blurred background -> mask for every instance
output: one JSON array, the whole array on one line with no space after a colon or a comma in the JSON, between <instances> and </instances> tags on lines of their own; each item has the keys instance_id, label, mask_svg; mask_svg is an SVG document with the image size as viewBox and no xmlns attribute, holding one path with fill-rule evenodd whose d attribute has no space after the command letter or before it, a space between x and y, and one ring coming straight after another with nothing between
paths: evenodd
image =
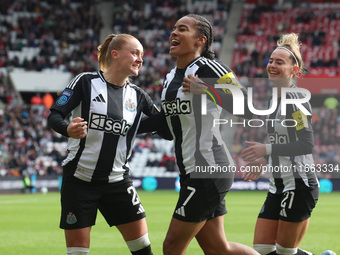
<instances>
[{"instance_id":1,"label":"blurred background","mask_svg":"<svg viewBox=\"0 0 340 255\"><path fill-rule=\"evenodd\" d=\"M271 85L266 79L265 67L280 35L291 32L299 33L302 44L301 49L306 67L306 74L297 85L307 89L312 93L311 103L313 107L313 126L315 134L314 160L324 171L317 172L322 184L321 192L329 192L340 189L340 72L340 0L334 0L247 0L241 1L221 0L205 1L191 0L169 1L117 0L113 1L87 0L45 0L0 0L0 193L32 192L59 189L62 172L62 162L66 155L67 139L48 128L46 120L50 107L70 80L81 72L90 72L98 70L97 59L97 47L111 33L129 33L138 38L144 47L144 63L138 77L133 78L134 83L147 91L156 104L160 106L160 95L165 74L175 66L175 62L168 53L170 32L177 19L189 13L196 13L204 16L214 25L215 39L213 46L217 58L232 68L244 86L253 86L253 97L259 110L271 95ZM163 189L178 189L178 175L172 143L150 134L145 134L137 137L130 163L130 167L135 186L146 190ZM228 129L226 135L227 143L238 168L245 164L239 156L247 140L266 142L265 128L250 128L239 125ZM249 183L242 181L239 170L232 189L261 190L268 188L267 172L256 182Z\"/></svg>"}]
</instances>

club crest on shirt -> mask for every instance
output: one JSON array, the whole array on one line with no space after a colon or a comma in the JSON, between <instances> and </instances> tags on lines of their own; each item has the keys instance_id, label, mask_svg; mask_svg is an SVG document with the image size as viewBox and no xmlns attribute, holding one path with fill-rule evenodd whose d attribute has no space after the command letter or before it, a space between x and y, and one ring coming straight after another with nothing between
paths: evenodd
<instances>
[{"instance_id":1,"label":"club crest on shirt","mask_svg":"<svg viewBox=\"0 0 340 255\"><path fill-rule=\"evenodd\" d=\"M69 224L73 224L77 222L77 219L75 215L73 214L75 213L69 212L66 219L66 223Z\"/></svg>"},{"instance_id":2,"label":"club crest on shirt","mask_svg":"<svg viewBox=\"0 0 340 255\"><path fill-rule=\"evenodd\" d=\"M129 99L125 101L125 106L124 104L125 109L131 112L134 112L136 110L136 106L134 102L130 99Z\"/></svg>"}]
</instances>

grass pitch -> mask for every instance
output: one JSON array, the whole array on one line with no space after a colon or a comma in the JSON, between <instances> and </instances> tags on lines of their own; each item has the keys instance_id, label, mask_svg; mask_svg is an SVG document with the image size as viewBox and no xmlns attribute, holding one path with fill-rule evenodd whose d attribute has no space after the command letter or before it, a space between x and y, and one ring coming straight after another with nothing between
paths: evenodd
<instances>
[{"instance_id":1,"label":"grass pitch","mask_svg":"<svg viewBox=\"0 0 340 255\"><path fill-rule=\"evenodd\" d=\"M54 255L66 254L64 235L62 230L58 228L60 212L59 193L39 194L0 195L0 254L13 255ZM319 202L312 215L308 231L300 247L318 254L325 250L330 249L340 254L340 192L334 192L329 194L320 194ZM227 239L231 241L243 243L252 246L253 233L257 214L261 207L266 195L266 192L232 191L226 197L228 213L225 217L225 227ZM158 191L152 192L138 191L146 211L150 238L154 254L162 254L162 245L177 199L178 193L174 191ZM96 225L92 228L90 254L97 255L113 255L130 254L125 243L116 228L109 228L99 212ZM203 254L196 241L194 239L188 247L187 255L196 255Z\"/></svg>"}]
</instances>

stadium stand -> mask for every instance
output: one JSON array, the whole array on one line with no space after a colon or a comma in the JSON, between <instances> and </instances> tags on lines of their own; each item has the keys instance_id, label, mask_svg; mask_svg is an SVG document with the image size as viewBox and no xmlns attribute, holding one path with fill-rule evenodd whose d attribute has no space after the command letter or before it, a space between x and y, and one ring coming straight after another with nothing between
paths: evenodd
<instances>
[{"instance_id":1,"label":"stadium stand","mask_svg":"<svg viewBox=\"0 0 340 255\"><path fill-rule=\"evenodd\" d=\"M338 45L340 40L340 18L338 12L340 5L337 1L328 1L325 3L321 1L310 3L306 1L302 2L300 6L294 6L288 2L282 5L276 4L272 4L273 1L263 1L264 5L257 5L253 3L255 1L246 1L244 6L240 25L234 52L232 67L239 76L246 76L249 78L265 76L265 67L267 64L270 53L274 47L279 35L285 33L299 31L302 44L301 51L303 55L307 71L307 75L314 76L336 76L340 74Z\"/></svg>"},{"instance_id":2,"label":"stadium stand","mask_svg":"<svg viewBox=\"0 0 340 255\"><path fill-rule=\"evenodd\" d=\"M1 1L0 30L0 157L0 176L18 176L24 174L50 175L62 173L61 163L66 154L66 139L51 131L47 126L46 118L50 111L43 105L32 105L28 102L23 102L21 96L12 85L9 79L9 73L16 68L31 71L41 71L52 69L62 72L70 72L74 75L84 71L96 71L96 48L98 44L101 25L101 19L96 1L20 1ZM27 84L27 86L34 86L34 84Z\"/></svg>"},{"instance_id":3,"label":"stadium stand","mask_svg":"<svg viewBox=\"0 0 340 255\"><path fill-rule=\"evenodd\" d=\"M254 89L253 96L256 103L256 109L264 109L264 104L268 99L268 91L271 91L271 85L266 79L260 79L267 76L265 68L268 62L270 54L275 47L279 34L300 31L302 46L301 50L305 62L306 72L305 77L340 77L339 59L340 53L339 47L340 39L340 18L339 14L340 6L339 1L302 1L297 7L294 1L279 2L268 0L259 5L256 1L246 0L242 12L242 16L234 49L232 68L243 82ZM313 123L315 135L315 143L314 156L316 164L338 164L340 148L339 118L340 110L339 106L334 109L328 109L324 106L313 107ZM266 142L266 134L264 129L255 130L248 127L238 126L235 132L235 141L241 141L241 147L246 147L244 141L249 140ZM239 166L245 164L239 156L237 151L233 151L233 157ZM319 177L329 177L329 174L320 174ZM323 101L326 95L317 99ZM324 153L330 149L333 153Z\"/></svg>"},{"instance_id":4,"label":"stadium stand","mask_svg":"<svg viewBox=\"0 0 340 255\"><path fill-rule=\"evenodd\" d=\"M25 173L44 175L62 174L61 162L66 152L66 139L52 131L46 126L46 118L49 110L44 106L36 108L24 102L9 80L8 75L10 71L17 68L27 70L42 71L46 69L53 69L59 72L71 72L73 76L80 72L97 70L96 61L96 47L100 42L100 32L103 28L114 33L131 33L141 40L145 50L144 63L139 76L132 81L148 92L154 100L156 104L160 104L161 85L165 74L175 65L168 53L169 44L168 39L171 27L178 18L190 12L202 14L212 22L216 31L214 49L218 58L222 56L223 42L226 32L226 26L229 14L232 9L232 1L225 0L211 1L174 1L143 1L121 0L115 1L112 10L112 24L107 24L101 17L100 1L64 1L60 0L46 1L20 1L2 1L0 21L0 176L19 176ZM295 1L284 1L266 0L260 5L254 0L246 0L243 4L241 23L235 25L238 29L231 66L243 84L254 87L254 100L259 108L263 107L270 90L270 84L264 80L249 78L263 78L268 57L277 39L274 35L297 30L303 31L303 52L309 76L330 77L339 75L340 7L335 1L300 1L299 5L292 4ZM178 174L174 159L172 143L150 135L140 135L136 140L130 164L133 176L140 177L150 175L158 177L174 177ZM316 162L325 163L340 162L340 105L330 110L323 106L314 109L315 151ZM238 166L245 164L239 156L245 140L266 141L265 129L254 129L238 126L234 131L231 147L232 155Z\"/></svg>"}]
</instances>

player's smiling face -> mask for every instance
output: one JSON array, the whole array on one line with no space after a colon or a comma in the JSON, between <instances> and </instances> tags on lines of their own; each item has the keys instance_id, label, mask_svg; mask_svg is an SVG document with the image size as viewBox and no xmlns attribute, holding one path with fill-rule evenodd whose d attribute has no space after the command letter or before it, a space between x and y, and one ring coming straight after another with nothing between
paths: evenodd
<instances>
[{"instance_id":1,"label":"player's smiling face","mask_svg":"<svg viewBox=\"0 0 340 255\"><path fill-rule=\"evenodd\" d=\"M198 42L199 38L197 35L197 30L194 19L190 17L183 17L177 21L173 28L172 32L170 36L170 49L169 53L174 56L179 57L184 57L192 60L200 55L198 48L199 47Z\"/></svg>"},{"instance_id":2,"label":"player's smiling face","mask_svg":"<svg viewBox=\"0 0 340 255\"><path fill-rule=\"evenodd\" d=\"M267 66L267 73L270 80L275 83L279 82L281 83L285 81L289 81L289 79L294 77L294 69L295 65L293 64L288 51L283 49L277 49L272 52L272 53Z\"/></svg>"},{"instance_id":3,"label":"player's smiling face","mask_svg":"<svg viewBox=\"0 0 340 255\"><path fill-rule=\"evenodd\" d=\"M131 39L127 41L127 42L121 49L116 52L118 52L119 60L119 65L123 73L127 72L126 73L127 76L137 76L140 69L144 60L142 58L144 53L143 48L140 42L136 39Z\"/></svg>"}]
</instances>

